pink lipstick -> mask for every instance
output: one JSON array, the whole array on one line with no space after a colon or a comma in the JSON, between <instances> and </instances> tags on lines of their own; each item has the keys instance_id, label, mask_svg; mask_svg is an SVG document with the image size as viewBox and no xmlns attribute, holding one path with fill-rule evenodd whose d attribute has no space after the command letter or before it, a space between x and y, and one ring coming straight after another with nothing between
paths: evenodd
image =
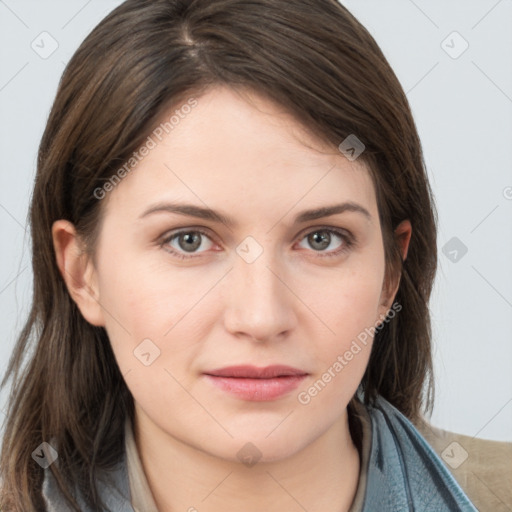
<instances>
[{"instance_id":1,"label":"pink lipstick","mask_svg":"<svg viewBox=\"0 0 512 512\"><path fill-rule=\"evenodd\" d=\"M281 365L275 365L259 368L249 365L243 365L241 366L232 366L206 372L204 374L208 381L218 388L226 392L244 400L255 401L267 401L274 400L285 395L296 388L309 373L289 366Z\"/></svg>"}]
</instances>

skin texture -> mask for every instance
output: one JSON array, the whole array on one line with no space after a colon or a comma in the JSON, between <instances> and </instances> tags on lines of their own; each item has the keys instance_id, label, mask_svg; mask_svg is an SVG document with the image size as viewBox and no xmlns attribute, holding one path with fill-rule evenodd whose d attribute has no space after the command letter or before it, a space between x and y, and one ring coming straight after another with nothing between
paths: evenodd
<instances>
[{"instance_id":1,"label":"skin texture","mask_svg":"<svg viewBox=\"0 0 512 512\"><path fill-rule=\"evenodd\" d=\"M72 297L89 323L105 327L120 368L136 404L135 434L138 450L159 511L192 510L205 511L348 511L357 487L360 460L349 433L346 406L357 389L368 362L371 340L306 406L298 402L298 393L309 389L365 329L377 324L391 307L399 282L384 284L384 251L374 188L368 170L357 160L353 161L315 139L278 106L254 93L243 94L218 86L199 98L197 106L104 198L104 216L93 262L83 251L72 225L63 219L54 223L53 234L59 267ZM287 364L309 373L297 389L273 401L247 401L227 394L207 382L202 372L237 364ZM161 211L142 216L152 206L173 200L221 211L237 222L233 225ZM301 211L347 202L361 204L371 215L350 211L295 225L293 221ZM334 232L323 250L309 234L328 228L346 230L355 238L351 246ZM183 237L164 241L177 231L200 229L206 231L191 254ZM237 453L252 442L261 457L254 466L242 465ZM411 224L405 220L395 231L405 257L411 234ZM152 358L161 352L147 367L133 354L144 339ZM251 264L239 254L255 255L262 251ZM172 249L190 258L182 260L170 253ZM333 257L321 255L345 249Z\"/></svg>"}]
</instances>

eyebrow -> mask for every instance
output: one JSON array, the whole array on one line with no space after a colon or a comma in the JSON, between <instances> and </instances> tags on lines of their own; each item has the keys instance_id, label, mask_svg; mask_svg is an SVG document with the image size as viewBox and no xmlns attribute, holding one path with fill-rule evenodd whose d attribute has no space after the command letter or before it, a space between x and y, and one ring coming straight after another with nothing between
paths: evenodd
<instances>
[{"instance_id":1,"label":"eyebrow","mask_svg":"<svg viewBox=\"0 0 512 512\"><path fill-rule=\"evenodd\" d=\"M166 203L158 203L150 207L142 213L139 217L141 219L155 213L163 213L161 212L174 213L222 223L230 227L239 225L234 219L227 215L215 210L191 204L164 202ZM368 210L361 205L353 202L345 202L340 204L325 206L313 209L303 211L295 217L294 224L298 224L346 212L351 212L360 213L371 221L372 217Z\"/></svg>"}]
</instances>

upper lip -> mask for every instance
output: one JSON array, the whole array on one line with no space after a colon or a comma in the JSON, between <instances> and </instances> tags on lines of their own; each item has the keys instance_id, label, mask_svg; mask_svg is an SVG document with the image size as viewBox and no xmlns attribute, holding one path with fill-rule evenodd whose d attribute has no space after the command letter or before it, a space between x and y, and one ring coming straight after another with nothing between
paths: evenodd
<instances>
[{"instance_id":1,"label":"upper lip","mask_svg":"<svg viewBox=\"0 0 512 512\"><path fill-rule=\"evenodd\" d=\"M221 377L244 378L273 378L281 376L288 376L307 375L307 372L290 366L282 365L273 365L261 368L250 365L240 365L236 366L231 366L205 372L204 374Z\"/></svg>"}]
</instances>

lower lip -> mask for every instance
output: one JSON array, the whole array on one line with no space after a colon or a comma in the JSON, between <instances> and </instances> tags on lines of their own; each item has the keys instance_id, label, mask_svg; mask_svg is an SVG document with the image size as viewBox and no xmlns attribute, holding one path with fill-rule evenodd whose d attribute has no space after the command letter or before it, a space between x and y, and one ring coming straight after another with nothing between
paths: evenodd
<instances>
[{"instance_id":1,"label":"lower lip","mask_svg":"<svg viewBox=\"0 0 512 512\"><path fill-rule=\"evenodd\" d=\"M307 375L301 375L285 376L265 379L220 377L209 375L205 375L212 384L224 391L244 400L255 401L268 401L273 400L285 395L291 391L297 388Z\"/></svg>"}]
</instances>

